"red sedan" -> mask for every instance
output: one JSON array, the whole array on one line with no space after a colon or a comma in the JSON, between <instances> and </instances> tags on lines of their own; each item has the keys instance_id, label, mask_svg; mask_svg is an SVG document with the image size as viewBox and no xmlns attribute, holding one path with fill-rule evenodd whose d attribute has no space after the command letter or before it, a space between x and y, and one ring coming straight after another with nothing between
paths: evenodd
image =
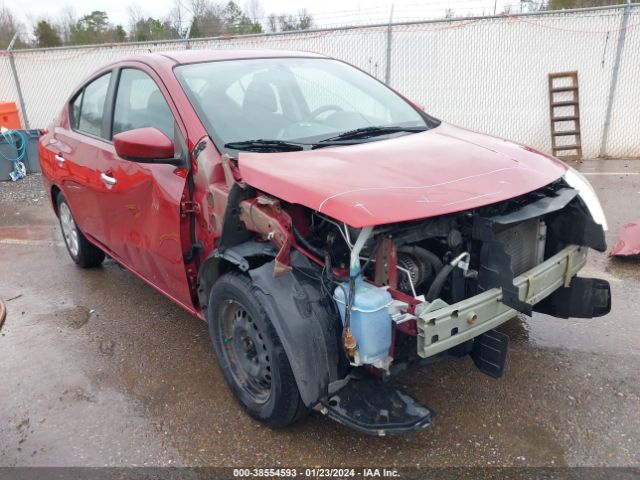
<instances>
[{"instance_id":1,"label":"red sedan","mask_svg":"<svg viewBox=\"0 0 640 480\"><path fill-rule=\"evenodd\" d=\"M493 329L519 312L530 316L534 310L558 317L596 317L609 312L611 300L607 281L577 276L589 248L604 251L606 222L599 201L586 179L560 161L522 145L463 129L440 121L366 73L337 60L302 52L217 50L181 52L133 57L102 67L75 90L40 143L42 169L71 259L81 267L98 267L107 254L187 310L209 322L213 348L227 384L250 415L272 427L285 427L313 409L364 433L381 435L411 432L431 424L433 413L394 384L394 374L450 354L470 355L480 370L496 378L503 374L508 337Z\"/></svg>"}]
</instances>

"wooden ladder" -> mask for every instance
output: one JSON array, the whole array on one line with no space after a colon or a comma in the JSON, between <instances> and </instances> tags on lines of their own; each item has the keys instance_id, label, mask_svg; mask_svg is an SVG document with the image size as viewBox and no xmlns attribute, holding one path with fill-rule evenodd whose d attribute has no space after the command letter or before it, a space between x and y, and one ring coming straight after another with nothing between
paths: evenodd
<instances>
[{"instance_id":1,"label":"wooden ladder","mask_svg":"<svg viewBox=\"0 0 640 480\"><path fill-rule=\"evenodd\" d=\"M549 73L549 96L551 129L552 153L555 156L559 156L559 152L576 152L561 156L562 159L573 160L582 160L582 154L579 103L578 77L577 71L569 72ZM555 110L562 107L573 107L573 113L557 115ZM569 126L562 129L558 129L558 122L573 122ZM574 141L564 141L558 142L560 137L566 138L572 136Z\"/></svg>"}]
</instances>

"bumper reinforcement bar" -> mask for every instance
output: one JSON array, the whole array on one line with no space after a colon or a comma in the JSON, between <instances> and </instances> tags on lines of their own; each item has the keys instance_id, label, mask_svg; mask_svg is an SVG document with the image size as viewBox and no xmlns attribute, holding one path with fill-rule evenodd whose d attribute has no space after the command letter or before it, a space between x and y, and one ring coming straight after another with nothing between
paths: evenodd
<instances>
[{"instance_id":1,"label":"bumper reinforcement bar","mask_svg":"<svg viewBox=\"0 0 640 480\"><path fill-rule=\"evenodd\" d=\"M517 315L517 311L502 303L502 289L493 288L452 305L438 299L430 303L421 304L416 308L418 336L417 349L420 356L424 358L440 353L494 328ZM536 304L562 287L569 287L571 280L586 263L587 247L572 245L565 248L542 263L514 279L513 284L518 290L519 299L532 305Z\"/></svg>"}]
</instances>

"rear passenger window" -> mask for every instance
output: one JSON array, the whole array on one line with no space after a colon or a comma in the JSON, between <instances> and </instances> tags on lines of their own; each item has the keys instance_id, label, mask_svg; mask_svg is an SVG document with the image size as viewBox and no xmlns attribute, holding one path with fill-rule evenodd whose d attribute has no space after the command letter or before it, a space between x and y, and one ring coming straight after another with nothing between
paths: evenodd
<instances>
[{"instance_id":1,"label":"rear passenger window","mask_svg":"<svg viewBox=\"0 0 640 480\"><path fill-rule=\"evenodd\" d=\"M174 119L171 111L162 93L154 80L141 70L133 69L123 69L121 73L116 98L112 135L137 128L154 127L166 134L169 138L174 139Z\"/></svg>"},{"instance_id":2,"label":"rear passenger window","mask_svg":"<svg viewBox=\"0 0 640 480\"><path fill-rule=\"evenodd\" d=\"M72 104L72 122L76 123L75 128L83 132L98 136L102 136L102 123L105 103L111 74L109 73L100 77L85 87L83 91ZM80 104L76 105L79 98Z\"/></svg>"}]
</instances>

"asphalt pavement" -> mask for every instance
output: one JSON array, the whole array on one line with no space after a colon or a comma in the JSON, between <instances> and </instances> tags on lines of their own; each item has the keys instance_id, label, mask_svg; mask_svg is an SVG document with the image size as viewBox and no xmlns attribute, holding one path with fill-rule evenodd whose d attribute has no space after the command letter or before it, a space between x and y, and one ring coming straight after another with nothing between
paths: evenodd
<instances>
[{"instance_id":1,"label":"asphalt pavement","mask_svg":"<svg viewBox=\"0 0 640 480\"><path fill-rule=\"evenodd\" d=\"M582 275L603 277L612 284L613 311L603 318L562 320L541 315L513 318L501 328L511 339L505 376L497 381L480 373L469 358L448 357L436 364L405 373L399 379L415 397L438 412L431 428L403 437L371 438L358 434L316 413L293 427L274 432L249 418L234 400L216 366L205 323L180 308L110 259L94 271L75 268L65 249L57 222L38 174L19 183L0 182L0 296L6 303L8 316L0 334L0 466L80 466L183 465L284 467L289 466L520 466L640 466L640 259L617 259L593 251ZM619 226L640 218L640 160L603 160L580 163L602 199L611 226L606 238L612 247Z\"/></svg>"}]
</instances>

